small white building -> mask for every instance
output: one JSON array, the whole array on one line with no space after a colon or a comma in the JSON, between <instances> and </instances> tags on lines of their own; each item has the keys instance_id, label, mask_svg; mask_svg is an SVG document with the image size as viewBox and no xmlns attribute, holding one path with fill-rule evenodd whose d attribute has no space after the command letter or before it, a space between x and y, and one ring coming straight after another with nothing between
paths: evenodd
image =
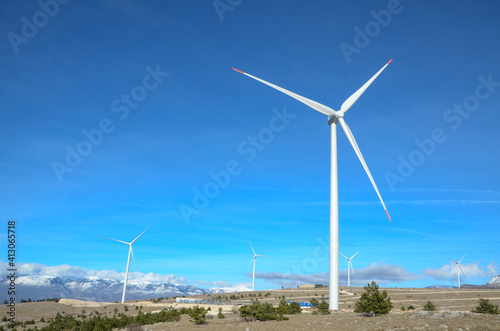
<instances>
[{"instance_id":1,"label":"small white building","mask_svg":"<svg viewBox=\"0 0 500 331\"><path fill-rule=\"evenodd\" d=\"M176 300L177 303L199 303L203 301L203 299L201 298L191 298L181 297L177 297Z\"/></svg>"}]
</instances>

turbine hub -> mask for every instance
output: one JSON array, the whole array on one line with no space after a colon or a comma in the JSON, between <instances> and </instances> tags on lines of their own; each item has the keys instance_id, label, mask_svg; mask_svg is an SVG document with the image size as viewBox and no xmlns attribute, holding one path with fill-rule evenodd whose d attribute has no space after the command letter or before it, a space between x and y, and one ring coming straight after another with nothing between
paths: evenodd
<instances>
[{"instance_id":1,"label":"turbine hub","mask_svg":"<svg viewBox=\"0 0 500 331\"><path fill-rule=\"evenodd\" d=\"M335 112L335 114L333 115L328 116L328 125L332 126L331 125L332 123L337 124L339 120L339 118L342 118L343 116L343 114L339 114L339 112Z\"/></svg>"}]
</instances>

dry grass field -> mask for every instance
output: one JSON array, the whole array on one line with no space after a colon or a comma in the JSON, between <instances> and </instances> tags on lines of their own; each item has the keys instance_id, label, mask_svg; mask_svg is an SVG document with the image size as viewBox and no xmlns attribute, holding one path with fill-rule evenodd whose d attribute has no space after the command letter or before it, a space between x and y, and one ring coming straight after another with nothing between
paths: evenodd
<instances>
[{"instance_id":1,"label":"dry grass field","mask_svg":"<svg viewBox=\"0 0 500 331\"><path fill-rule=\"evenodd\" d=\"M231 293L222 295L234 295L241 298L231 301L231 305L212 306L206 325L197 326L190 322L188 315L183 315L180 321L143 326L144 330L163 330L167 329L182 330L331 330L490 330L500 330L500 315L473 314L469 311L477 306L479 298L486 298L496 305L500 305L500 289L407 289L387 288L394 306L393 310L388 315L373 317L364 317L352 311L355 303L363 291L363 287L342 287L340 299L341 310L328 315L312 315L310 309L304 309L302 314L289 316L289 320L285 321L247 322L232 312L236 310L238 305L250 303L252 298L248 294L256 294L259 301L277 304L280 297L284 295L287 301L310 301L313 297L320 301L328 295L328 288L297 289ZM16 304L16 321L20 322L33 320L37 323L28 327L39 328L48 325L48 321L58 313L76 316L85 313L86 317L97 312L105 316L113 316L115 309L128 315L137 315L140 310L145 313L158 311L166 307L178 308L192 306L188 304L177 304L171 300L158 303L147 301L132 301L125 303L129 311L125 311L124 305L116 303L103 303L63 299L59 303L47 302ZM437 310L432 312L423 311L422 308L429 299L436 305ZM216 315L219 307L223 308L226 318L218 319ZM400 307L412 305L417 309L403 312ZM6 316L7 306L1 305L0 312L2 316ZM39 322L42 317L46 322ZM2 321L4 328L8 325Z\"/></svg>"}]
</instances>

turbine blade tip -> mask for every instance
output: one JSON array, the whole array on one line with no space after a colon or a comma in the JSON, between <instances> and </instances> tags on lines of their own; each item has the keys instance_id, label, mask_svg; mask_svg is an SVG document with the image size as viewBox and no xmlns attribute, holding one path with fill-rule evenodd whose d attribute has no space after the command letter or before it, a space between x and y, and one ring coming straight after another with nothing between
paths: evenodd
<instances>
[{"instance_id":1,"label":"turbine blade tip","mask_svg":"<svg viewBox=\"0 0 500 331\"><path fill-rule=\"evenodd\" d=\"M387 210L385 210L390 222L392 222L391 218Z\"/></svg>"},{"instance_id":2,"label":"turbine blade tip","mask_svg":"<svg viewBox=\"0 0 500 331\"><path fill-rule=\"evenodd\" d=\"M232 68L232 69L243 74L244 74L246 73L233 67Z\"/></svg>"},{"instance_id":3,"label":"turbine blade tip","mask_svg":"<svg viewBox=\"0 0 500 331\"><path fill-rule=\"evenodd\" d=\"M392 58L387 64L390 64L393 60Z\"/></svg>"}]
</instances>

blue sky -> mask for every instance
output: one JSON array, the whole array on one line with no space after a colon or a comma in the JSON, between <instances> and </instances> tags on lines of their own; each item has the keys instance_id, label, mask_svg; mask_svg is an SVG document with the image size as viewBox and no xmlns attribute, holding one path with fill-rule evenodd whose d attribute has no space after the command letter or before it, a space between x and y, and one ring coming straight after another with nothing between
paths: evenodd
<instances>
[{"instance_id":1,"label":"blue sky","mask_svg":"<svg viewBox=\"0 0 500 331\"><path fill-rule=\"evenodd\" d=\"M326 117L287 96L230 69L237 68L338 110L343 101L363 84L389 60L394 59L345 117L362 151L393 220L390 224L368 179L342 131L338 130L340 225L340 251L349 256L361 250L353 261L356 277L351 282L363 285L371 279L387 286L455 285L457 274L447 258L459 259L467 251L462 262L467 283L484 284L499 271L500 233L498 223L500 208L499 148L500 92L500 21L500 4L494 1L361 1L353 2L251 1L89 1L0 3L2 41L0 90L2 95L0 154L0 203L6 230L9 218L17 220L17 261L37 266L32 273L51 272L65 264L82 272L110 270L124 275L127 247L96 236L131 241L152 223L151 228L134 245L137 268L131 268L139 279L142 274L171 275L185 283L204 286L249 286L252 253L245 236L249 238L258 254L272 256L257 260L257 290L327 280L328 263L323 244L328 242L330 135ZM341 258L341 283L345 283L347 263Z\"/></svg>"}]
</instances>

